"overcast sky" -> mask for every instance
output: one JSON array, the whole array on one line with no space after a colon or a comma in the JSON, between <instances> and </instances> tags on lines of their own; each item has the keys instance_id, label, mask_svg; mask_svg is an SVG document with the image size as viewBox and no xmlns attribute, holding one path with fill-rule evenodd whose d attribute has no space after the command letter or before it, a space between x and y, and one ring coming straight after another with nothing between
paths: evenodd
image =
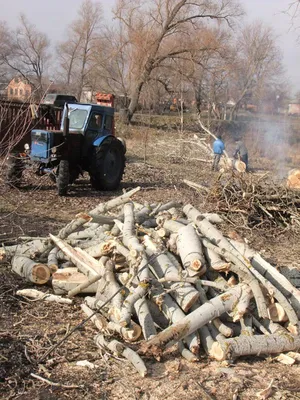
<instances>
[{"instance_id":1,"label":"overcast sky","mask_svg":"<svg viewBox=\"0 0 300 400\"><path fill-rule=\"evenodd\" d=\"M0 19L5 20L14 28L18 23L18 16L22 11L26 14L30 21L36 25L40 30L46 33L53 42L62 39L65 32L65 28L76 16L78 8L82 1L78 0L13 0L9 1L5 0L0 0L0 8L1 10ZM253 20L260 19L273 27L278 37L278 43L284 55L284 64L288 75L295 91L300 90L300 70L299 66L300 58L300 43L297 45L297 32L291 28L289 18L281 12L286 9L292 0L240 0L248 15L247 19ZM116 0L97 0L102 4L105 15L105 19L108 23L112 18L112 15L110 11ZM299 27L300 25L300 16L299 18Z\"/></svg>"}]
</instances>

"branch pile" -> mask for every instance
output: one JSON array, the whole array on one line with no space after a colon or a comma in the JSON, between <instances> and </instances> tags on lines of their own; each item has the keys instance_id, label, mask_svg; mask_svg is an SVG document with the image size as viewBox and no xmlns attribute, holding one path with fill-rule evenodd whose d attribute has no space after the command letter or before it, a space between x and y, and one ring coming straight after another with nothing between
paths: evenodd
<instances>
[{"instance_id":1,"label":"branch pile","mask_svg":"<svg viewBox=\"0 0 300 400\"><path fill-rule=\"evenodd\" d=\"M292 228L296 231L300 231L300 192L295 190L290 189L282 185L270 182L269 177L265 176L258 178L252 174L242 175L233 171L222 175L221 174L209 193L208 198L208 202L213 204L215 209L219 212L225 214L236 223L237 215L244 225L252 228L257 227L272 228Z\"/></svg>"},{"instance_id":2,"label":"branch pile","mask_svg":"<svg viewBox=\"0 0 300 400\"><path fill-rule=\"evenodd\" d=\"M3 249L1 258L9 260L14 271L28 280L37 284L51 283L54 294L45 294L35 290L28 290L18 294L42 300L68 303L79 293L87 294L81 306L83 313L89 317L99 331L94 340L98 347L127 358L143 377L148 371L140 355L153 356L158 359L168 345L177 343L180 352L188 361L197 361L201 350L216 360L233 359L244 355L273 354L289 351L297 351L300 347L299 325L300 307L300 292L270 264L243 242L237 242L225 237L216 226L223 221L217 214L202 214L190 204L182 206L172 201L166 204L138 204L130 199L139 188L98 206L86 214L80 214L57 234L43 240L35 239L29 242Z\"/></svg>"}]
</instances>

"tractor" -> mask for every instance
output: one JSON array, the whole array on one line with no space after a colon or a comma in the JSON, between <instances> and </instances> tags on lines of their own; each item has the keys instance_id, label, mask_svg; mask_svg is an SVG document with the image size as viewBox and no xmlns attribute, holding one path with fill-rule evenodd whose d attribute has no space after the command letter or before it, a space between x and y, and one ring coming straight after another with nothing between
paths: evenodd
<instances>
[{"instance_id":1,"label":"tractor","mask_svg":"<svg viewBox=\"0 0 300 400\"><path fill-rule=\"evenodd\" d=\"M21 181L23 171L27 164L34 165L36 174L40 176L48 174L56 184L58 193L61 197L67 194L69 184L72 184L85 170L89 173L91 185L95 190L114 190L119 186L124 171L126 146L124 140L116 138L114 130L114 95L97 93L96 98L98 104L65 103L62 115L60 131L37 129L31 130L31 145L25 144L25 151L17 156L8 156L7 182L11 185L18 186Z\"/></svg>"}]
</instances>

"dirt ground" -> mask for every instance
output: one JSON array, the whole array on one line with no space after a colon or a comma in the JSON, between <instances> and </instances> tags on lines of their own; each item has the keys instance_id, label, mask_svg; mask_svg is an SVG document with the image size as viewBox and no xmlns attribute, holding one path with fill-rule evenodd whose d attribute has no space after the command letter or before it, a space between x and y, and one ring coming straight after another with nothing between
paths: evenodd
<instances>
[{"instance_id":1,"label":"dirt ground","mask_svg":"<svg viewBox=\"0 0 300 400\"><path fill-rule=\"evenodd\" d=\"M41 364L35 363L51 346L59 341L67 332L84 318L80 309L81 299L77 298L73 306L29 301L15 295L16 290L33 286L12 273L8 265L0 265L1 278L0 283L0 399L44 400L69 399L143 399L147 400L166 399L213 399L217 400L242 399L248 400L258 398L256 394L273 380L273 392L270 399L300 399L300 367L296 365L291 367L280 364L270 357L243 358L231 364L212 361L202 354L198 363L191 364L181 358L176 347L168 349L160 362L145 358L149 373L146 378L141 378L126 361L99 352L92 339L97 332L90 321L77 331ZM172 200L192 204L202 210L213 211L215 205L207 202L206 195L198 192L182 183L183 178L210 187L218 176L210 171L210 165L196 160L196 151L182 144L183 134L155 129L133 129L127 133L128 161L122 186L118 192L97 192L90 189L86 175L76 184L72 185L68 197L58 198L54 184L46 177L41 178L33 177L31 171L26 171L22 189L8 189L0 184L0 241L5 244L15 243L17 236L45 236L50 232L55 233L78 212L91 209L99 203L104 202L130 188L141 186L142 190L133 198L140 203L166 202ZM291 231L258 231L241 226L235 227L239 234L247 238L250 244L278 266L299 266L300 249L298 236ZM257 160L253 157L251 166L256 173L265 173L270 165L268 160ZM78 360L87 360L96 365L94 369L75 365ZM59 384L55 386L32 377L31 372ZM51 291L50 287L44 286L40 290ZM183 139L191 138L192 133Z\"/></svg>"}]
</instances>

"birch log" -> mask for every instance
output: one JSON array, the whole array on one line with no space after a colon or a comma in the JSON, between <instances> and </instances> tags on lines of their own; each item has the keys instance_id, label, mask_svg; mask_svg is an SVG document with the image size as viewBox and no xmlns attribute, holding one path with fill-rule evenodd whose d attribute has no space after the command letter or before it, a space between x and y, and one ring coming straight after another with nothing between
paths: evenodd
<instances>
[{"instance_id":1,"label":"birch log","mask_svg":"<svg viewBox=\"0 0 300 400\"><path fill-rule=\"evenodd\" d=\"M60 248L62 252L66 255L67 259L77 266L79 270L83 273L88 277L94 276L101 272L99 269L99 263L93 258L89 256L89 255L79 248L74 249L65 242L54 235L50 234L50 236L55 245Z\"/></svg>"},{"instance_id":2,"label":"birch log","mask_svg":"<svg viewBox=\"0 0 300 400\"><path fill-rule=\"evenodd\" d=\"M139 356L139 355L129 348L125 346L121 343L115 340L108 342L104 339L102 335L97 335L94 339L97 346L101 348L105 347L110 350L116 355L118 356L122 355L124 358L128 359L142 377L145 377L147 373L147 370L145 365L143 361Z\"/></svg>"},{"instance_id":3,"label":"birch log","mask_svg":"<svg viewBox=\"0 0 300 400\"><path fill-rule=\"evenodd\" d=\"M214 343L212 347L211 354L216 360L220 361L228 359L234 359L238 357L247 355L276 354L288 351L298 351L300 348L300 336L295 336L288 334L279 334L245 336L245 335L234 338L227 339L219 343Z\"/></svg>"},{"instance_id":4,"label":"birch log","mask_svg":"<svg viewBox=\"0 0 300 400\"><path fill-rule=\"evenodd\" d=\"M82 284L87 282L87 277L82 273L75 267L68 268L60 269L52 275L52 284L53 290L55 294L65 294L78 288L78 286ZM97 281L84 288L80 289L82 293L96 293L97 289ZM92 276L96 277L97 275Z\"/></svg>"},{"instance_id":5,"label":"birch log","mask_svg":"<svg viewBox=\"0 0 300 400\"><path fill-rule=\"evenodd\" d=\"M46 293L33 289L23 289L17 291L16 294L22 296L33 299L37 300L41 300L49 302L54 302L62 304L71 304L73 303L71 299L67 299L60 296L55 295Z\"/></svg>"},{"instance_id":6,"label":"birch log","mask_svg":"<svg viewBox=\"0 0 300 400\"><path fill-rule=\"evenodd\" d=\"M198 236L195 231L192 225L188 225L179 229L176 243L178 252L182 261L184 268L188 270L190 276L199 275L203 275L206 270L206 265L201 243Z\"/></svg>"},{"instance_id":7,"label":"birch log","mask_svg":"<svg viewBox=\"0 0 300 400\"><path fill-rule=\"evenodd\" d=\"M153 354L153 355L160 354L161 350L171 341L178 341L193 333L213 319L233 309L240 299L246 286L244 285L238 285L225 293L211 300L186 316L178 322L172 325L168 328L158 334L153 338L141 346L141 352Z\"/></svg>"},{"instance_id":8,"label":"birch log","mask_svg":"<svg viewBox=\"0 0 300 400\"><path fill-rule=\"evenodd\" d=\"M130 201L130 197L131 197L141 189L140 187L137 187L125 193L120 196L108 201L109 202L103 203L102 203L93 209L89 212L89 215L93 217L97 217L99 215L104 214L114 208L126 203Z\"/></svg>"},{"instance_id":9,"label":"birch log","mask_svg":"<svg viewBox=\"0 0 300 400\"><path fill-rule=\"evenodd\" d=\"M147 302L148 301L144 298L137 300L134 305L135 310L141 327L143 332L144 338L147 340L156 335L157 333L148 305Z\"/></svg>"},{"instance_id":10,"label":"birch log","mask_svg":"<svg viewBox=\"0 0 300 400\"><path fill-rule=\"evenodd\" d=\"M134 211L133 204L131 203L127 203L124 207L124 216L123 237L123 242L125 246L129 248L129 250L133 249L137 251L139 253L143 251L143 247L140 243L135 234L134 221Z\"/></svg>"},{"instance_id":11,"label":"birch log","mask_svg":"<svg viewBox=\"0 0 300 400\"><path fill-rule=\"evenodd\" d=\"M31 282L41 285L46 283L49 281L51 274L51 270L47 265L36 262L27 257L19 256L15 256L12 260L12 270L20 276L26 279Z\"/></svg>"},{"instance_id":12,"label":"birch log","mask_svg":"<svg viewBox=\"0 0 300 400\"><path fill-rule=\"evenodd\" d=\"M300 291L292 285L284 275L283 275L270 264L262 258L259 254L255 254L251 261L252 266L262 275L276 287L285 297L289 299L297 313L298 317L300 317Z\"/></svg>"}]
</instances>

